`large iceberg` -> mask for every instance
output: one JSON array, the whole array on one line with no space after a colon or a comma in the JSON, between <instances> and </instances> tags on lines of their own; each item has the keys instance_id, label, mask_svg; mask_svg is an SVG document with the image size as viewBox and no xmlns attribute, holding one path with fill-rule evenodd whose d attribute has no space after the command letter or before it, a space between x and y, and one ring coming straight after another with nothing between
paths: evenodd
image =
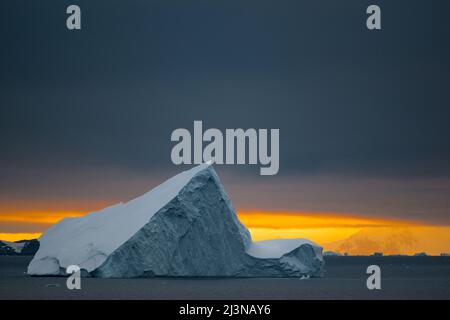
<instances>
[{"instance_id":1,"label":"large iceberg","mask_svg":"<svg viewBox=\"0 0 450 320\"><path fill-rule=\"evenodd\" d=\"M324 265L321 247L307 240L301 239L281 239L252 242L249 231L240 223L228 197L213 167L209 164L202 164L173 177L147 193L126 203L121 203L78 218L65 218L49 229L39 238L40 246L38 251L28 267L28 275L66 275L66 268L70 265L78 265L85 276L110 278L155 277L163 276L174 277L287 277L320 276Z\"/></svg>"}]
</instances>

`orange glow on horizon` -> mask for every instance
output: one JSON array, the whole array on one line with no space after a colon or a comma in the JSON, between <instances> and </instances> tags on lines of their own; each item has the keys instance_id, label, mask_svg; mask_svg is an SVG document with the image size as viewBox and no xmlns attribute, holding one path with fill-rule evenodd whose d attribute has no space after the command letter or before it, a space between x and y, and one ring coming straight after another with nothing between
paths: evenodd
<instances>
[{"instance_id":1,"label":"orange glow on horizon","mask_svg":"<svg viewBox=\"0 0 450 320\"><path fill-rule=\"evenodd\" d=\"M47 224L53 224L59 221L64 218L71 217L77 217L82 216L86 214L86 212L63 212L59 211L59 212L50 213L46 212L19 212L12 214L0 214L0 222L30 223Z\"/></svg>"},{"instance_id":2,"label":"orange glow on horizon","mask_svg":"<svg viewBox=\"0 0 450 320\"><path fill-rule=\"evenodd\" d=\"M335 251L342 254L346 252L352 255L369 255L375 252L382 252L386 254L411 254L422 252L433 255L450 252L450 226L432 226L414 221L361 217L357 216L333 213L283 212L240 211L238 215L241 222L249 229L253 240L258 241L279 238L305 238L322 245L325 251Z\"/></svg>"},{"instance_id":3,"label":"orange glow on horizon","mask_svg":"<svg viewBox=\"0 0 450 320\"><path fill-rule=\"evenodd\" d=\"M373 228L409 226L416 225L412 222L375 218L360 217L351 215L323 212L312 213L310 212L275 212L253 211L238 211L239 220L250 230L253 240L257 241L278 238L306 238L321 245L345 239L366 228Z\"/></svg>"},{"instance_id":4,"label":"orange glow on horizon","mask_svg":"<svg viewBox=\"0 0 450 320\"><path fill-rule=\"evenodd\" d=\"M237 211L239 219L249 230L253 239L257 241L278 238L306 238L323 246L325 250L344 251L350 254L371 254L376 250L382 251L386 254L410 254L424 251L430 254L438 254L442 252L450 252L450 227L429 226L419 222L366 217L337 213L290 212L252 211ZM2 231L2 223L16 226L19 231L22 226L31 226L42 232L53 224L66 217L77 217L83 215L87 212L79 211L72 211L56 210L51 213L43 211L4 213L0 212L0 240L13 241L36 238L40 236L39 232L25 232L15 233Z\"/></svg>"},{"instance_id":5,"label":"orange glow on horizon","mask_svg":"<svg viewBox=\"0 0 450 320\"><path fill-rule=\"evenodd\" d=\"M9 241L9 242L13 242L21 240L29 240L36 239L40 237L41 233L0 233L0 240Z\"/></svg>"},{"instance_id":6,"label":"orange glow on horizon","mask_svg":"<svg viewBox=\"0 0 450 320\"><path fill-rule=\"evenodd\" d=\"M410 221L390 219L374 218L352 215L341 213L315 212L283 212L261 211L238 211L237 213L241 222L248 227L259 228L284 229L299 228L305 229L312 228L355 228L372 227L395 226L408 226L417 225L420 223Z\"/></svg>"}]
</instances>

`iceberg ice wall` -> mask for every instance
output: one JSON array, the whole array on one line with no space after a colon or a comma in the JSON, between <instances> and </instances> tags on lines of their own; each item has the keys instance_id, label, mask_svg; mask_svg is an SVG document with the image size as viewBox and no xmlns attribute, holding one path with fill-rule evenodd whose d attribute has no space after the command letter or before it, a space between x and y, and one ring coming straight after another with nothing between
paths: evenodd
<instances>
[{"instance_id":1,"label":"iceberg ice wall","mask_svg":"<svg viewBox=\"0 0 450 320\"><path fill-rule=\"evenodd\" d=\"M79 218L66 218L55 225L41 236L39 249L28 268L28 273L32 275L65 275L65 268L70 265L77 265L91 276L100 277L209 276L244 277L295 277L304 275L319 276L323 267L322 248L311 242L301 239L282 239L256 242L252 242L248 230L240 223L219 179L211 165L203 164L173 177L149 192L127 203L122 203L91 213Z\"/></svg>"}]
</instances>

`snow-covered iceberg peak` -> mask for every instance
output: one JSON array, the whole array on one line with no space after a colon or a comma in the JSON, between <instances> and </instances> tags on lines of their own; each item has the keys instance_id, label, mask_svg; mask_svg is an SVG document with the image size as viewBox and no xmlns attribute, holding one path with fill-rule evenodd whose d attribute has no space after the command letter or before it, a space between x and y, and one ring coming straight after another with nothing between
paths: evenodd
<instances>
[{"instance_id":1,"label":"snow-covered iceberg peak","mask_svg":"<svg viewBox=\"0 0 450 320\"><path fill-rule=\"evenodd\" d=\"M101 265L112 252L118 248L150 221L154 214L177 196L184 186L198 173L209 168L210 163L206 163L183 172L169 179L150 191L126 203L120 203L78 218L65 218L49 229L39 238L40 248L28 268L29 274L60 274L60 268L65 268L74 263L89 272L94 270ZM48 266L42 269L43 265Z\"/></svg>"},{"instance_id":2,"label":"snow-covered iceberg peak","mask_svg":"<svg viewBox=\"0 0 450 320\"><path fill-rule=\"evenodd\" d=\"M278 240L272 243L252 243L250 233L239 221L218 177L209 162L180 173L152 190L126 203L121 203L81 217L64 219L44 233L39 240L41 246L27 269L30 275L63 275L68 265L78 265L84 272L97 277L187 276L278 276L319 275L323 264L320 247L304 240L290 241L280 244Z\"/></svg>"}]
</instances>

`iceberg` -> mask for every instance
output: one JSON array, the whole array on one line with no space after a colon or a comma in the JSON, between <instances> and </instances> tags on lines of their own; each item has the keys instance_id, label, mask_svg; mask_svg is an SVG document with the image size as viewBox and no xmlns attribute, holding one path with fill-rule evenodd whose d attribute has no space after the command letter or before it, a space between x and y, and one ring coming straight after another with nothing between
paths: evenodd
<instances>
[{"instance_id":1,"label":"iceberg","mask_svg":"<svg viewBox=\"0 0 450 320\"><path fill-rule=\"evenodd\" d=\"M303 239L280 239L252 242L249 231L241 224L223 187L215 171L209 162L180 173L148 192L126 203L120 203L78 218L65 218L46 231L39 239L39 249L28 267L28 274L36 276L53 275L66 275L66 268L71 265L79 266L84 276L108 278L159 277L286 277L321 276L324 263L322 256L322 248L313 242Z\"/></svg>"},{"instance_id":2,"label":"iceberg","mask_svg":"<svg viewBox=\"0 0 450 320\"><path fill-rule=\"evenodd\" d=\"M0 240L0 256L3 255L34 255L38 249L39 245L39 242L35 239L31 239L33 240L21 240L13 242L3 241L5 240Z\"/></svg>"}]
</instances>

